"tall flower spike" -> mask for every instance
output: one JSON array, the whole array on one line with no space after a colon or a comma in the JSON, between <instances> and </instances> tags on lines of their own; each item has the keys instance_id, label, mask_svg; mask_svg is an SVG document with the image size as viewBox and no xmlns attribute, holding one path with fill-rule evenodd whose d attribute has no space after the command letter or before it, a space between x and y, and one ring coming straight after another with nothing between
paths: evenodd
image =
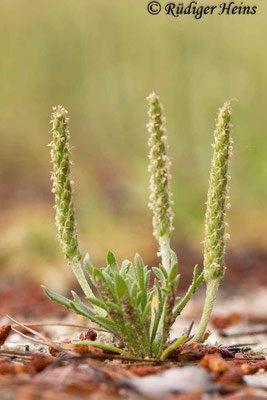
<instances>
[{"instance_id":1,"label":"tall flower spike","mask_svg":"<svg viewBox=\"0 0 267 400\"><path fill-rule=\"evenodd\" d=\"M67 112L62 106L53 107L53 112L51 118L53 139L50 144L51 148L51 158L53 167L52 176L53 186L52 191L55 195L56 224L58 232L58 235L62 250L75 274L83 290L87 296L91 296L92 292L85 278L81 265L81 254L78 246L78 242L74 211L72 185L70 173L70 164L69 153L70 149L69 142L70 133L69 135Z\"/></svg>"},{"instance_id":2,"label":"tall flower spike","mask_svg":"<svg viewBox=\"0 0 267 400\"><path fill-rule=\"evenodd\" d=\"M55 195L56 225L58 231L58 235L63 252L68 259L75 259L80 262L81 258L81 254L79 250L78 243L76 226L74 214L73 195L70 172L69 145L69 135L67 112L62 106L53 107L53 111L51 119L53 139L50 144L51 148L51 158L53 167L52 178L53 184L52 191Z\"/></svg>"},{"instance_id":3,"label":"tall flower spike","mask_svg":"<svg viewBox=\"0 0 267 400\"><path fill-rule=\"evenodd\" d=\"M149 122L147 126L150 137L148 143L150 148L149 161L149 171L151 172L150 185L150 201L148 205L153 213L153 221L154 235L159 242L163 265L167 271L170 267L169 256L169 246L170 236L173 229L173 216L171 194L169 186L170 174L170 169L171 163L167 155L166 149L167 147L167 139L164 126L165 119L162 115L163 108L159 101L159 97L155 93L151 93L148 97L149 107L148 116L149 114Z\"/></svg>"},{"instance_id":4,"label":"tall flower spike","mask_svg":"<svg viewBox=\"0 0 267 400\"><path fill-rule=\"evenodd\" d=\"M219 277L223 278L225 268L224 264L225 242L225 224L226 208L230 207L228 194L229 190L228 183L230 179L228 172L229 161L232 151L232 139L230 135L230 121L231 111L230 104L228 101L219 111L214 138L215 136L215 142L212 146L214 150L210 174L209 188L207 198L207 205L205 219L204 259L205 281Z\"/></svg>"},{"instance_id":5,"label":"tall flower spike","mask_svg":"<svg viewBox=\"0 0 267 400\"><path fill-rule=\"evenodd\" d=\"M204 260L204 279L207 286L205 303L198 331L193 340L196 341L200 340L204 333L212 310L216 295L217 290L225 272L224 258L225 248L225 224L226 208L230 208L228 192L228 182L230 178L228 172L229 161L232 151L232 139L230 133L230 120L231 112L230 103L227 101L219 111L214 135L215 139L213 156L211 166L208 195L207 196L207 206L205 218Z\"/></svg>"}]
</instances>

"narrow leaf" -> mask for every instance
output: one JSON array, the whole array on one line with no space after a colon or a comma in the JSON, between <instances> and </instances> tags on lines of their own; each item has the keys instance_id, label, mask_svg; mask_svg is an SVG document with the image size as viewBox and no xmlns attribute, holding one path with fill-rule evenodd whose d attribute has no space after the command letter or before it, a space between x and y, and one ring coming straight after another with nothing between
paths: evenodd
<instances>
[{"instance_id":1,"label":"narrow leaf","mask_svg":"<svg viewBox=\"0 0 267 400\"><path fill-rule=\"evenodd\" d=\"M103 278L106 285L113 300L117 301L116 291L114 283L112 282L112 278L107 273L103 271Z\"/></svg>"},{"instance_id":2,"label":"narrow leaf","mask_svg":"<svg viewBox=\"0 0 267 400\"><path fill-rule=\"evenodd\" d=\"M124 313L121 307L121 306L118 305L118 304L111 302L107 302L107 306L112 309L116 311L122 316L124 316Z\"/></svg>"},{"instance_id":3,"label":"narrow leaf","mask_svg":"<svg viewBox=\"0 0 267 400\"><path fill-rule=\"evenodd\" d=\"M177 288L179 284L181 275L179 274L178 274L175 279L174 282L174 289L178 289Z\"/></svg>"},{"instance_id":4,"label":"narrow leaf","mask_svg":"<svg viewBox=\"0 0 267 400\"><path fill-rule=\"evenodd\" d=\"M176 264L178 264L178 261L176 253L172 250L170 249L171 265Z\"/></svg>"},{"instance_id":5,"label":"narrow leaf","mask_svg":"<svg viewBox=\"0 0 267 400\"><path fill-rule=\"evenodd\" d=\"M176 263L172 265L169 275L168 280L169 283L172 283L174 279L175 279L177 275L177 271L178 267L177 263Z\"/></svg>"},{"instance_id":6,"label":"narrow leaf","mask_svg":"<svg viewBox=\"0 0 267 400\"><path fill-rule=\"evenodd\" d=\"M127 285L122 276L118 274L115 275L115 280L117 295L119 299L122 299L125 293L128 289Z\"/></svg>"},{"instance_id":7,"label":"narrow leaf","mask_svg":"<svg viewBox=\"0 0 267 400\"><path fill-rule=\"evenodd\" d=\"M203 280L203 272L198 278L198 265L196 265L194 269L193 275L193 279L191 284L182 300L180 302L176 307L173 312L174 317L177 317L182 311L195 292L196 290L202 282Z\"/></svg>"},{"instance_id":8,"label":"narrow leaf","mask_svg":"<svg viewBox=\"0 0 267 400\"><path fill-rule=\"evenodd\" d=\"M152 270L149 270L145 272L145 285L144 283L145 287L145 290L148 290L150 281L151 271Z\"/></svg>"},{"instance_id":9,"label":"narrow leaf","mask_svg":"<svg viewBox=\"0 0 267 400\"><path fill-rule=\"evenodd\" d=\"M164 351L159 359L163 361L164 360L168 357L169 354L186 341L187 337L185 334L184 336L183 336L177 340Z\"/></svg>"},{"instance_id":10,"label":"narrow leaf","mask_svg":"<svg viewBox=\"0 0 267 400\"><path fill-rule=\"evenodd\" d=\"M41 285L42 288L46 295L52 300L70 309L72 308L71 305L71 300L68 299L63 296L52 291L43 285Z\"/></svg>"},{"instance_id":11,"label":"narrow leaf","mask_svg":"<svg viewBox=\"0 0 267 400\"><path fill-rule=\"evenodd\" d=\"M160 305L162 304L162 296L161 287L160 287L157 279L155 277L154 284L154 290L157 296L159 306Z\"/></svg>"},{"instance_id":12,"label":"narrow leaf","mask_svg":"<svg viewBox=\"0 0 267 400\"><path fill-rule=\"evenodd\" d=\"M144 266L143 262L141 258L138 254L136 254L135 259L135 263L136 269L139 285L141 290L144 290Z\"/></svg>"},{"instance_id":13,"label":"narrow leaf","mask_svg":"<svg viewBox=\"0 0 267 400\"><path fill-rule=\"evenodd\" d=\"M107 311L107 307L105 303L98 299L93 297L86 297L86 301L87 300L92 304L103 309Z\"/></svg>"},{"instance_id":14,"label":"narrow leaf","mask_svg":"<svg viewBox=\"0 0 267 400\"><path fill-rule=\"evenodd\" d=\"M77 304L79 303L72 302L71 306L75 312L89 319L101 327L112 333L116 335L118 335L118 333L116 327L114 323L108 319L104 317L96 315L93 311L81 303Z\"/></svg>"},{"instance_id":15,"label":"narrow leaf","mask_svg":"<svg viewBox=\"0 0 267 400\"><path fill-rule=\"evenodd\" d=\"M168 279L168 273L165 269L162 264L159 264L159 267L163 274L166 280Z\"/></svg>"},{"instance_id":16,"label":"narrow leaf","mask_svg":"<svg viewBox=\"0 0 267 400\"><path fill-rule=\"evenodd\" d=\"M151 311L151 301L147 303L143 312L141 320L141 324L144 324L148 318Z\"/></svg>"},{"instance_id":17,"label":"narrow leaf","mask_svg":"<svg viewBox=\"0 0 267 400\"><path fill-rule=\"evenodd\" d=\"M161 269L157 267L152 267L152 269L154 273L158 278L163 285L165 285L166 281L165 277Z\"/></svg>"},{"instance_id":18,"label":"narrow leaf","mask_svg":"<svg viewBox=\"0 0 267 400\"><path fill-rule=\"evenodd\" d=\"M76 292L72 290L71 293L75 302L80 303L81 303L81 301L79 297Z\"/></svg>"},{"instance_id":19,"label":"narrow leaf","mask_svg":"<svg viewBox=\"0 0 267 400\"><path fill-rule=\"evenodd\" d=\"M116 259L114 255L111 251L108 251L107 256L107 263L110 265L117 264Z\"/></svg>"},{"instance_id":20,"label":"narrow leaf","mask_svg":"<svg viewBox=\"0 0 267 400\"><path fill-rule=\"evenodd\" d=\"M125 356L126 357L130 357L130 354L121 349L108 345L98 342L86 340L82 340L84 341L74 342L72 343L75 345L88 345L106 350L113 352L118 353Z\"/></svg>"},{"instance_id":21,"label":"narrow leaf","mask_svg":"<svg viewBox=\"0 0 267 400\"><path fill-rule=\"evenodd\" d=\"M94 267L93 266L91 263L90 257L88 253L86 253L86 254L83 261L83 265L85 270L89 276L91 278L92 278L93 272Z\"/></svg>"},{"instance_id":22,"label":"narrow leaf","mask_svg":"<svg viewBox=\"0 0 267 400\"><path fill-rule=\"evenodd\" d=\"M99 278L103 280L104 280L104 278L103 274L98 268L94 268L93 271L93 279L97 287L97 278Z\"/></svg>"}]
</instances>

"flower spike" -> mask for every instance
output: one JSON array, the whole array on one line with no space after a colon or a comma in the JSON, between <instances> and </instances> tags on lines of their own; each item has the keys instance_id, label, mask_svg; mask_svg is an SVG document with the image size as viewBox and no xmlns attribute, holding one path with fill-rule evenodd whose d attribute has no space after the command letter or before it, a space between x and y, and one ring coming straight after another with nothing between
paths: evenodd
<instances>
[{"instance_id":1,"label":"flower spike","mask_svg":"<svg viewBox=\"0 0 267 400\"><path fill-rule=\"evenodd\" d=\"M205 218L204 260L204 279L207 286L205 303L200 323L196 334L192 340L199 341L205 332L212 310L215 300L218 288L223 278L225 270L224 260L225 246L225 224L226 208L229 208L229 197L228 193L229 189L228 185L229 177L228 172L229 160L232 153L232 139L230 133L230 119L231 113L230 102L226 102L223 107L219 110L216 126L214 134L215 142L213 146L213 156L211 164L209 186L207 198L207 206Z\"/></svg>"},{"instance_id":2,"label":"flower spike","mask_svg":"<svg viewBox=\"0 0 267 400\"><path fill-rule=\"evenodd\" d=\"M162 115L163 108L159 101L159 97L155 93L151 93L148 97L149 107L148 116L149 114L149 122L147 126L150 137L148 143L150 148L149 159L149 166L148 168L151 173L150 184L150 201L148 205L153 213L153 233L159 243L160 250L160 254L162 258L162 263L167 272L170 268L170 237L173 230L173 218L174 216L172 208L173 201L171 199L172 195L170 190L169 183L171 177L170 172L171 161L167 155L167 138L164 125L165 119Z\"/></svg>"}]
</instances>

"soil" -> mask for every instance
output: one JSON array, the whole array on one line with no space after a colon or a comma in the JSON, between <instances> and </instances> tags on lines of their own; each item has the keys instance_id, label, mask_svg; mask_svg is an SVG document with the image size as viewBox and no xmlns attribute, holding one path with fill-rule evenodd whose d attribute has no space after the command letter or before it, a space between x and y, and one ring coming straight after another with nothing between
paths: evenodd
<instances>
[{"instance_id":1,"label":"soil","mask_svg":"<svg viewBox=\"0 0 267 400\"><path fill-rule=\"evenodd\" d=\"M250 279L249 285L239 285L241 271L245 269L250 277L251 262L239 256L232 259L231 273L220 291L209 329L211 333L204 344L193 344L187 343L181 346L164 362L123 359L114 354L86 345L74 346L73 341L80 338L101 339L101 333L88 321L51 302L43 293L37 284L24 281L10 282L0 282L0 305L2 317L0 321L0 380L1 400L45 400L60 399L64 400L85 399L101 400L110 399L154 399L181 400L212 399L216 400L259 399L267 398L267 318L266 309L267 299L266 278L264 272L265 257L254 261L254 279ZM177 338L194 320L196 326L203 303L203 291L196 294L183 315L175 322L170 340ZM24 327L16 326L5 314L24 324L28 322L37 333L31 333ZM155 394L155 385L159 384L160 391ZM194 382L201 382L200 387L194 387ZM11 329L16 329L26 336L22 336ZM59 325L73 323L73 327Z\"/></svg>"}]
</instances>

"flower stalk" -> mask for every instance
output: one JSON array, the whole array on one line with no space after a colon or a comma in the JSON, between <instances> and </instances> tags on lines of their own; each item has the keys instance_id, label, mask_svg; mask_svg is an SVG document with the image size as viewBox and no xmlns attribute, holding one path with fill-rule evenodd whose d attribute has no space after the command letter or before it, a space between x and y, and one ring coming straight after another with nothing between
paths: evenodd
<instances>
[{"instance_id":1,"label":"flower stalk","mask_svg":"<svg viewBox=\"0 0 267 400\"><path fill-rule=\"evenodd\" d=\"M149 159L149 166L148 168L151 174L149 190L150 188L150 201L148 205L153 213L153 233L158 241L163 265L166 271L170 271L170 237L173 230L173 219L174 215L172 209L173 202L171 199L172 195L170 191L169 182L171 177L170 172L171 161L167 155L167 138L164 125L165 119L162 115L163 108L159 101L159 97L155 93L151 93L148 97L149 107L148 116L149 114L149 122L147 126L150 137L148 143L150 148Z\"/></svg>"},{"instance_id":2,"label":"flower stalk","mask_svg":"<svg viewBox=\"0 0 267 400\"><path fill-rule=\"evenodd\" d=\"M173 218L174 216L172 208L173 203L170 188L170 180L171 176L170 171L171 163L167 153L167 139L165 127L165 119L162 114L163 108L156 93L153 93L148 96L149 109L148 113L149 117L149 122L147 126L150 135L148 143L150 148L149 159L149 170L151 174L150 183L150 198L149 207L153 213L153 233L159 244L160 255L162 260L162 266L159 268L152 268L159 281L155 281L151 313L152 348L154 346L159 354L165 351L169 336L170 330L177 316L185 306L195 291L202 281L203 275L198 276L198 271L195 267L193 282L183 301L179 304L177 309L176 305L179 300L176 296L176 290L178 286L180 277L178 273L178 262L175 254L170 247L170 239L173 229Z\"/></svg>"},{"instance_id":3,"label":"flower stalk","mask_svg":"<svg viewBox=\"0 0 267 400\"><path fill-rule=\"evenodd\" d=\"M211 165L205 220L204 257L204 280L206 283L206 298L202 316L197 332L193 339L195 341L199 341L205 332L212 310L215 301L217 289L224 276L225 268L224 258L225 250L225 224L226 208L230 208L228 191L229 192L228 183L230 179L228 172L229 161L232 151L232 139L230 133L230 122L231 112L230 103L226 102L223 107L219 110L214 136L215 142L212 146L214 150Z\"/></svg>"},{"instance_id":4,"label":"flower stalk","mask_svg":"<svg viewBox=\"0 0 267 400\"><path fill-rule=\"evenodd\" d=\"M67 110L61 106L53 107L51 119L53 139L50 144L51 150L51 161L53 166L53 170L51 174L51 179L53 182L52 191L55 196L55 207L56 215L55 219L58 232L58 236L62 250L66 258L86 296L92 296L92 291L84 275L81 265L81 253L79 249L76 225L75 221L72 184L70 170L71 162L69 156L70 149L69 140L70 136L68 126Z\"/></svg>"}]
</instances>

